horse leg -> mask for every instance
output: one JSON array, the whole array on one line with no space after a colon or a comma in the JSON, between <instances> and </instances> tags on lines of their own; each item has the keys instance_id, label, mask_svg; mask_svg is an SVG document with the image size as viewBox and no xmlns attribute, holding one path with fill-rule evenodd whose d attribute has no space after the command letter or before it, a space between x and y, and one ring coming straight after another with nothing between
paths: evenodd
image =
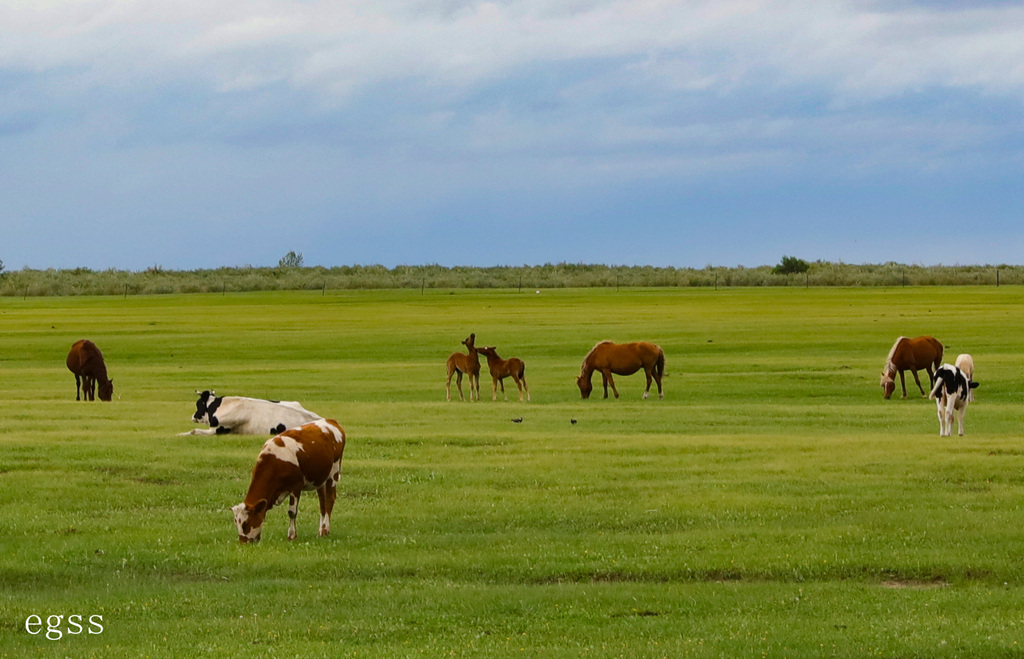
<instances>
[{"instance_id":1,"label":"horse leg","mask_svg":"<svg viewBox=\"0 0 1024 659\"><path fill-rule=\"evenodd\" d=\"M503 379L504 378L499 378L499 382L501 390L503 396L503 400L507 402L507 397L504 386Z\"/></svg>"},{"instance_id":2,"label":"horse leg","mask_svg":"<svg viewBox=\"0 0 1024 659\"><path fill-rule=\"evenodd\" d=\"M517 386L519 394L518 398L519 402L523 402L523 381L517 375L513 374L512 377Z\"/></svg>"},{"instance_id":3,"label":"horse leg","mask_svg":"<svg viewBox=\"0 0 1024 659\"><path fill-rule=\"evenodd\" d=\"M492 376L492 401L496 401L496 396L499 380L496 376Z\"/></svg>"},{"instance_id":4,"label":"horse leg","mask_svg":"<svg viewBox=\"0 0 1024 659\"><path fill-rule=\"evenodd\" d=\"M530 403L530 396L528 387L527 383L525 379L525 374L523 374L520 379L522 383L523 388L525 391L526 397L526 401ZM519 400L522 400L521 396Z\"/></svg>"},{"instance_id":5,"label":"horse leg","mask_svg":"<svg viewBox=\"0 0 1024 659\"><path fill-rule=\"evenodd\" d=\"M89 376L83 375L83 396L85 401L95 401L94 388L94 380Z\"/></svg>"},{"instance_id":6,"label":"horse leg","mask_svg":"<svg viewBox=\"0 0 1024 659\"><path fill-rule=\"evenodd\" d=\"M75 373L76 389L76 401L80 401L80 376L76 374Z\"/></svg>"},{"instance_id":7,"label":"horse leg","mask_svg":"<svg viewBox=\"0 0 1024 659\"><path fill-rule=\"evenodd\" d=\"M462 384L463 374L461 370L456 370L457 376L457 385L461 401L465 401L462 388ZM472 376L470 376L470 381L471 397L472 399Z\"/></svg>"},{"instance_id":8,"label":"horse leg","mask_svg":"<svg viewBox=\"0 0 1024 659\"><path fill-rule=\"evenodd\" d=\"M902 399L906 399L906 391L904 371L900 370L899 374L902 390Z\"/></svg>"},{"instance_id":9,"label":"horse leg","mask_svg":"<svg viewBox=\"0 0 1024 659\"><path fill-rule=\"evenodd\" d=\"M449 401L451 400L450 393L450 384L452 376L454 373L454 369L449 368L447 373L446 382L446 400Z\"/></svg>"},{"instance_id":10,"label":"horse leg","mask_svg":"<svg viewBox=\"0 0 1024 659\"><path fill-rule=\"evenodd\" d=\"M923 397L927 397L927 394L923 388L920 382L918 374L916 370L911 370L915 381L920 390Z\"/></svg>"},{"instance_id":11,"label":"horse leg","mask_svg":"<svg viewBox=\"0 0 1024 659\"><path fill-rule=\"evenodd\" d=\"M605 398L607 398L607 387L610 385L616 399L620 398L619 397L619 393L616 388L614 382L612 375L609 370L605 375L606 379L605 386Z\"/></svg>"},{"instance_id":12,"label":"horse leg","mask_svg":"<svg viewBox=\"0 0 1024 659\"><path fill-rule=\"evenodd\" d=\"M650 369L645 369L646 383L646 388L642 396L643 401L649 398L649 392L652 382L652 373Z\"/></svg>"}]
</instances>

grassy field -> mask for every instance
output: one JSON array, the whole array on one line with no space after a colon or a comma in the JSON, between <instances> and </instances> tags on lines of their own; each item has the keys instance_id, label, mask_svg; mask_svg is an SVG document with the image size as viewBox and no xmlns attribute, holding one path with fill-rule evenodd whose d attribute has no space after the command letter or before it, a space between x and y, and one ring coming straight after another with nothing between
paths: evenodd
<instances>
[{"instance_id":1,"label":"grassy field","mask_svg":"<svg viewBox=\"0 0 1024 659\"><path fill-rule=\"evenodd\" d=\"M669 657L1024 657L1024 434L1022 428L1024 288L998 288L639 290L297 292L136 297L6 298L0 310L0 657L664 656ZM330 538L316 539L316 496L302 498L297 542L286 541L287 510L271 510L260 545L239 546L228 507L242 500L262 437L178 437L190 428L196 388L231 394L294 400L345 425L349 441ZM878 383L881 365L896 336L926 333L942 339L950 363L960 351L973 353L981 386L967 414L967 436L940 439L934 405L911 388L908 400L883 401ZM667 354L666 398L641 401L642 376L617 377L621 400L593 399L581 402L574 381L582 357L595 342L606 338L659 342ZM492 401L485 366L482 403L444 402L444 361L469 333L526 363L532 403ZM111 403L74 402L74 379L62 362L73 340L88 337L103 349L119 398ZM61 616L59 640L46 639L48 616ZM38 635L26 633L25 620L36 614L44 623ZM82 634L68 634L71 615L81 615ZM90 634L89 616L102 616L102 633Z\"/></svg>"}]
</instances>

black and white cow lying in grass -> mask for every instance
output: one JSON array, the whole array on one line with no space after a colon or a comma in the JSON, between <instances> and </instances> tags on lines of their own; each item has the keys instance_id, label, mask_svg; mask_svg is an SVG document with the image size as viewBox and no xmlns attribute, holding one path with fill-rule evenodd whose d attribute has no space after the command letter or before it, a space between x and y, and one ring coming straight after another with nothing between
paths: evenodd
<instances>
[{"instance_id":1,"label":"black and white cow lying in grass","mask_svg":"<svg viewBox=\"0 0 1024 659\"><path fill-rule=\"evenodd\" d=\"M192 417L193 422L210 425L205 429L194 429L179 435L218 435L231 433L245 435L276 435L287 429L297 427L309 422L319 420L321 416L302 407L297 401L275 401L233 396L217 397L213 391L198 392L197 412Z\"/></svg>"},{"instance_id":2,"label":"black and white cow lying in grass","mask_svg":"<svg viewBox=\"0 0 1024 659\"><path fill-rule=\"evenodd\" d=\"M967 406L971 399L971 391L979 385L970 379L963 370L954 365L944 364L935 371L935 383L928 398L937 401L937 412L940 423L940 436L951 436L954 412L956 413L958 425L958 435L964 436L964 416Z\"/></svg>"}]
</instances>

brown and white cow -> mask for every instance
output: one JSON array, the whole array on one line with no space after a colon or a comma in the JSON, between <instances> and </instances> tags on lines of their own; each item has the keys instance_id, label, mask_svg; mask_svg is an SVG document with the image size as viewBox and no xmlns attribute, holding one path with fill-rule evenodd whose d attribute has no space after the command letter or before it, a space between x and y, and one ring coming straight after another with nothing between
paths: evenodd
<instances>
[{"instance_id":1,"label":"brown and white cow","mask_svg":"<svg viewBox=\"0 0 1024 659\"><path fill-rule=\"evenodd\" d=\"M329 535L331 514L335 500L345 442L345 432L334 419L320 419L285 431L267 441L258 456L248 491L243 502L232 507L240 543L259 542L266 512L290 496L288 540L297 538L296 521L299 498L303 491L316 490L319 496L321 517L318 536Z\"/></svg>"}]
</instances>

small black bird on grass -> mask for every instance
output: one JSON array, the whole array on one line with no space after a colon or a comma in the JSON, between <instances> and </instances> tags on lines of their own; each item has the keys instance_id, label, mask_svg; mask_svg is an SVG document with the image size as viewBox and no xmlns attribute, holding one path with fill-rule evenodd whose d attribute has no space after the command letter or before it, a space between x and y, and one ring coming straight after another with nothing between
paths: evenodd
<instances>
[{"instance_id":1,"label":"small black bird on grass","mask_svg":"<svg viewBox=\"0 0 1024 659\"><path fill-rule=\"evenodd\" d=\"M521 417L517 417L519 418L515 418L511 419L513 423L521 423L523 422L523 418Z\"/></svg>"}]
</instances>

